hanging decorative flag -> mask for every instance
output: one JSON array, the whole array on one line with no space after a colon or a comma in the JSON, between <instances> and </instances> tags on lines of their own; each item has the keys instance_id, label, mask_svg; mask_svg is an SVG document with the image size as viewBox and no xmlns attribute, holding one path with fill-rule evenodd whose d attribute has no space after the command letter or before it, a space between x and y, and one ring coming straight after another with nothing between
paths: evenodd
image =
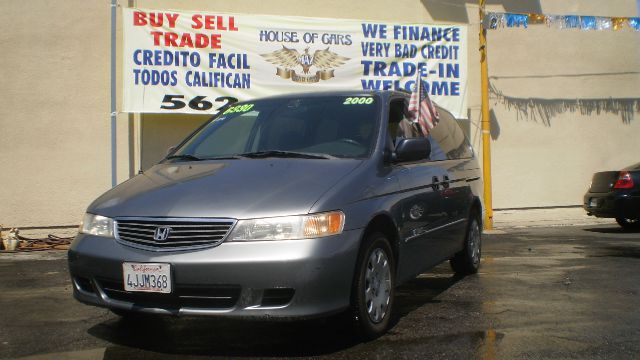
<instances>
[{"instance_id":1,"label":"hanging decorative flag","mask_svg":"<svg viewBox=\"0 0 640 360\"><path fill-rule=\"evenodd\" d=\"M487 27L490 29L496 29L499 27L504 27L505 23L505 14L503 13L490 13L487 15L488 21L488 27L485 23L485 27Z\"/></svg>"},{"instance_id":2,"label":"hanging decorative flag","mask_svg":"<svg viewBox=\"0 0 640 360\"><path fill-rule=\"evenodd\" d=\"M546 16L542 14L528 14L528 23L531 24L545 24L547 19L546 20Z\"/></svg>"},{"instance_id":3,"label":"hanging decorative flag","mask_svg":"<svg viewBox=\"0 0 640 360\"><path fill-rule=\"evenodd\" d=\"M525 28L529 27L528 26L528 17L527 15L506 13L505 15L507 28L508 27L518 27L522 26Z\"/></svg>"},{"instance_id":4,"label":"hanging decorative flag","mask_svg":"<svg viewBox=\"0 0 640 360\"><path fill-rule=\"evenodd\" d=\"M562 16L552 15L548 15L547 18L547 26L560 29L563 28L564 21L564 17Z\"/></svg>"},{"instance_id":5,"label":"hanging decorative flag","mask_svg":"<svg viewBox=\"0 0 640 360\"><path fill-rule=\"evenodd\" d=\"M629 18L628 21L629 26L637 31L640 31L640 18L636 17L634 18Z\"/></svg>"},{"instance_id":6,"label":"hanging decorative flag","mask_svg":"<svg viewBox=\"0 0 640 360\"><path fill-rule=\"evenodd\" d=\"M580 26L582 30L596 30L596 18L593 16L581 16L580 19Z\"/></svg>"},{"instance_id":7,"label":"hanging decorative flag","mask_svg":"<svg viewBox=\"0 0 640 360\"><path fill-rule=\"evenodd\" d=\"M640 17L603 17L589 16L567 15L550 15L530 13L529 14L501 13L490 12L486 14L482 24L484 28L493 30L504 27L522 27L527 28L531 24L545 24L549 27L560 29L568 29L597 30L620 30L628 27L640 32Z\"/></svg>"},{"instance_id":8,"label":"hanging decorative flag","mask_svg":"<svg viewBox=\"0 0 640 360\"><path fill-rule=\"evenodd\" d=\"M612 21L611 18L605 17L596 17L596 29L599 30L607 30L611 29L612 25Z\"/></svg>"},{"instance_id":9,"label":"hanging decorative flag","mask_svg":"<svg viewBox=\"0 0 640 360\"><path fill-rule=\"evenodd\" d=\"M576 28L580 28L580 20L579 16L570 15L568 16L564 16L564 28L571 29Z\"/></svg>"},{"instance_id":10,"label":"hanging decorative flag","mask_svg":"<svg viewBox=\"0 0 640 360\"><path fill-rule=\"evenodd\" d=\"M614 31L620 30L623 28L626 21L626 18L616 17L614 17L610 20L612 20L612 26Z\"/></svg>"}]
</instances>

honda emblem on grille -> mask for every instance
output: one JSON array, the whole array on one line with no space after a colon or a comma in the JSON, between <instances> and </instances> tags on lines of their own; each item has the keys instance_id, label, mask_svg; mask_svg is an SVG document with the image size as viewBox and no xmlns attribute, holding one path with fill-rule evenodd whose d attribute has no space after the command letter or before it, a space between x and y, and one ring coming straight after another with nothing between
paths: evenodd
<instances>
[{"instance_id":1,"label":"honda emblem on grille","mask_svg":"<svg viewBox=\"0 0 640 360\"><path fill-rule=\"evenodd\" d=\"M172 229L171 227L165 226L160 226L155 229L153 239L157 241L166 241L169 236Z\"/></svg>"}]
</instances>

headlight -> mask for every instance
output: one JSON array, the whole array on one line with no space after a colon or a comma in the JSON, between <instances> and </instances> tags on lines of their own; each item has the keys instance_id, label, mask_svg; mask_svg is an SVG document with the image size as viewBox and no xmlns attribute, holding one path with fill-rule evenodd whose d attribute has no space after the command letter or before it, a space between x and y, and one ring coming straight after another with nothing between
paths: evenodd
<instances>
[{"instance_id":1,"label":"headlight","mask_svg":"<svg viewBox=\"0 0 640 360\"><path fill-rule=\"evenodd\" d=\"M229 241L251 241L304 239L315 238L339 234L343 231L345 215L340 210L331 212L308 215L241 220L236 225L229 237Z\"/></svg>"},{"instance_id":2,"label":"headlight","mask_svg":"<svg viewBox=\"0 0 640 360\"><path fill-rule=\"evenodd\" d=\"M112 219L107 217L86 213L80 226L79 232L81 233L94 235L108 237L113 237L114 223Z\"/></svg>"}]
</instances>

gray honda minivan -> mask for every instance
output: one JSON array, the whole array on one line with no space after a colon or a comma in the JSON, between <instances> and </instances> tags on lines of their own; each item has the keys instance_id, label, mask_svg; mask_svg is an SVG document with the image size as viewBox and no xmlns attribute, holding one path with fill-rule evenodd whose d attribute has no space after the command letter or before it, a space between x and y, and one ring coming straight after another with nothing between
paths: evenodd
<instances>
[{"instance_id":1,"label":"gray honda minivan","mask_svg":"<svg viewBox=\"0 0 640 360\"><path fill-rule=\"evenodd\" d=\"M193 133L158 164L103 194L88 207L78 234L69 251L68 257L75 298L83 303L105 307L124 317L140 313L286 319L307 318L347 312L364 338L375 338L387 329L393 309L395 287L447 259L456 273L476 273L480 264L482 207L480 170L473 151L462 129L451 114L439 108L439 121L426 138L406 116L409 93L394 91L370 92L334 92L288 95L233 104Z\"/></svg>"}]
</instances>

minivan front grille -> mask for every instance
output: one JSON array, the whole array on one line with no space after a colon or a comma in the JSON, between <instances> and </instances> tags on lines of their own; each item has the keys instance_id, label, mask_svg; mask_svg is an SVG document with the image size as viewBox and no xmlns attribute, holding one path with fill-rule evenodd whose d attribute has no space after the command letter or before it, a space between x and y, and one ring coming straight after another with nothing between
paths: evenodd
<instances>
[{"instance_id":1,"label":"minivan front grille","mask_svg":"<svg viewBox=\"0 0 640 360\"><path fill-rule=\"evenodd\" d=\"M135 247L154 250L156 251L201 248L217 246L226 238L236 221L231 219L187 218L117 218L115 227L116 239L123 244Z\"/></svg>"}]
</instances>

